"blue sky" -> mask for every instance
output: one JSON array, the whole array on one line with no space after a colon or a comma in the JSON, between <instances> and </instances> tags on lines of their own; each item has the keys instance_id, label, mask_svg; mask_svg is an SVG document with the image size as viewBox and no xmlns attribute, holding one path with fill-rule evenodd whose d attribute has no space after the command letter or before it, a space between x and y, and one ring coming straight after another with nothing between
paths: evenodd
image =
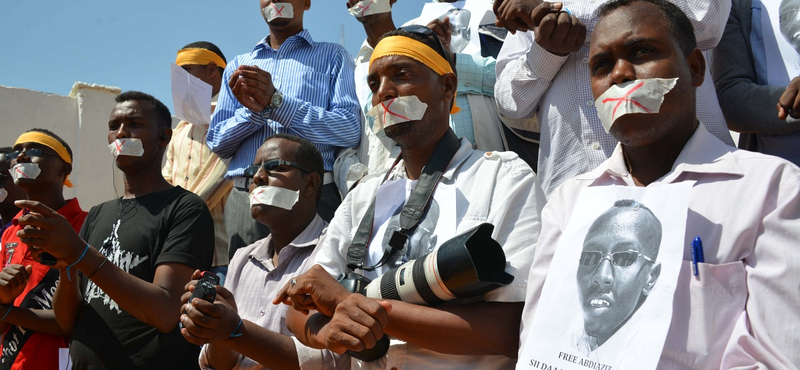
<instances>
[{"instance_id":1,"label":"blue sky","mask_svg":"<svg viewBox=\"0 0 800 370\"><path fill-rule=\"evenodd\" d=\"M260 13L258 0L228 0L222 1L200 0L172 0L102 1L96 0L38 1L4 0L0 20L0 85L18 87L63 95L68 94L74 82L79 81L120 87L124 90L139 90L152 94L172 108L169 63L174 62L177 49L190 42L204 40L217 44L229 60L236 55L249 51L262 38L268 34L268 28ZM305 24L316 41L341 42L343 26L345 47L354 55L365 37L362 26L346 11L346 0L312 0L312 7L305 15ZM394 7L394 20L398 25L419 15L425 0L399 0Z\"/></svg>"}]
</instances>

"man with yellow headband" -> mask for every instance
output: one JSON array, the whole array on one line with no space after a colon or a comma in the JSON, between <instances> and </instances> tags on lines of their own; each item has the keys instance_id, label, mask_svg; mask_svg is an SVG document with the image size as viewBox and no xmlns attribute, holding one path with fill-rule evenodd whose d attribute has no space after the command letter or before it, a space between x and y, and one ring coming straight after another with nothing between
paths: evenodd
<instances>
[{"instance_id":1,"label":"man with yellow headband","mask_svg":"<svg viewBox=\"0 0 800 370\"><path fill-rule=\"evenodd\" d=\"M388 137L397 142L401 149L400 159L385 176L367 178L348 195L332 221L311 269L286 285L274 301L292 305L300 311L289 310L287 324L302 342L311 347L329 349L335 352L356 351L374 347L378 338L388 335L390 342L387 354L371 362L352 360L356 369L501 369L513 367L517 340L515 336L523 304L527 273L540 224L539 214L543 203L543 195L529 166L513 152L477 152L466 139L456 139L448 123L458 82L442 49L424 28L405 28L387 33L376 46L370 65L368 80L373 96L373 108ZM446 241L483 223L494 225L492 236L502 247L506 258L505 271L515 277L510 284L469 300L456 299L443 306L426 306L395 300L379 300L345 290L333 277L352 271L372 280L401 264L435 252ZM385 252L399 230L398 215L410 201L409 194L417 187L429 188L431 181L421 174L439 149L452 146L454 153L438 181L434 180L432 194L416 227L407 231L407 239L398 253ZM358 269L351 270L350 250L366 216L368 228L370 211L374 215L368 235L366 256ZM299 312L307 310L318 311L307 316ZM385 262L370 271L380 260Z\"/></svg>"},{"instance_id":2,"label":"man with yellow headband","mask_svg":"<svg viewBox=\"0 0 800 370\"><path fill-rule=\"evenodd\" d=\"M43 264L31 254L31 247L21 242L16 233L24 227L17 222L26 210L22 210L12 219L12 224L2 235L0 258L3 268L0 274L0 326L3 332L1 360L5 369L57 369L59 348L66 348L69 334L58 325L52 310L52 294L57 284L59 272ZM76 198L65 200L63 194L63 186L72 186L68 179L72 166L72 152L67 143L50 131L42 129L34 129L22 134L16 141L11 152L5 156L11 162L10 175L29 200L37 200L55 210L68 221L76 232L80 230L87 215L81 208Z\"/></svg>"},{"instance_id":3,"label":"man with yellow headband","mask_svg":"<svg viewBox=\"0 0 800 370\"><path fill-rule=\"evenodd\" d=\"M173 135L166 152L166 159L162 172L166 180L173 185L179 186L200 196L206 203L214 221L215 243L215 252L211 271L217 274L224 281L228 263L228 239L223 214L227 197L233 184L224 178L228 164L211 151L206 144L208 126L181 121L173 131ZM188 44L178 51L176 63L190 74L212 86L212 114L220 90L223 72L226 65L226 58L214 43L200 41Z\"/></svg>"}]
</instances>

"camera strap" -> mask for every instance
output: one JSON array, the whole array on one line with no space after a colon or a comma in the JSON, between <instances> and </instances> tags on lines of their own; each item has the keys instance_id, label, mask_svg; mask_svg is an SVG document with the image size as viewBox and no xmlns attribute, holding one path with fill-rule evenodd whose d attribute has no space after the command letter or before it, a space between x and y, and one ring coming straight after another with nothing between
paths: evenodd
<instances>
[{"instance_id":1,"label":"camera strap","mask_svg":"<svg viewBox=\"0 0 800 370\"><path fill-rule=\"evenodd\" d=\"M402 250L408 238L414 231L427 211L435 189L448 165L460 147L460 141L451 129L448 130L437 145L430 159L423 169L416 186L402 209L400 216L400 230L394 232L389 242L389 248L385 249L383 256L378 263L370 267L365 267L364 263L366 259L374 222L375 205L377 196L371 203L355 234L353 241L348 249L347 256L347 266L350 271L361 269L367 271L372 271L388 262L398 251ZM384 177L382 184L387 180L394 167L402 157L402 153Z\"/></svg>"}]
</instances>

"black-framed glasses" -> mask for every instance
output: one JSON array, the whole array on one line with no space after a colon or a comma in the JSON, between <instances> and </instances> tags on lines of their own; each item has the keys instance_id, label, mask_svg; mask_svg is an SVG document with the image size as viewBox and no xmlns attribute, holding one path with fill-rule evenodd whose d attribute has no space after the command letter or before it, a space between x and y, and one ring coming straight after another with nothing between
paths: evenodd
<instances>
[{"instance_id":1,"label":"black-framed glasses","mask_svg":"<svg viewBox=\"0 0 800 370\"><path fill-rule=\"evenodd\" d=\"M653 263L653 259L636 251L623 251L605 254L597 251L583 251L579 261L579 265L584 266L596 266L606 259L614 266L625 267L630 266L635 263L638 257L642 257L645 261Z\"/></svg>"},{"instance_id":2,"label":"black-framed glasses","mask_svg":"<svg viewBox=\"0 0 800 370\"><path fill-rule=\"evenodd\" d=\"M434 39L438 48L437 53L444 57L447 62L452 65L452 62L450 58L450 53L446 52L444 46L441 41L438 35L431 29L425 26L419 25L410 25L408 26L400 27L399 29L407 32L419 34Z\"/></svg>"},{"instance_id":3,"label":"black-framed glasses","mask_svg":"<svg viewBox=\"0 0 800 370\"><path fill-rule=\"evenodd\" d=\"M6 154L5 158L10 161L16 159L19 155L24 153L26 157L30 158L35 157L40 157L44 155L53 155L43 148L28 148L23 150L15 150L11 152Z\"/></svg>"},{"instance_id":4,"label":"black-framed glasses","mask_svg":"<svg viewBox=\"0 0 800 370\"><path fill-rule=\"evenodd\" d=\"M267 172L276 170L278 168L283 165L295 168L307 173L311 173L311 171L297 164L287 161L280 159L272 159L265 161L259 165L254 165L247 167L244 171L244 176L248 178L253 178L260 168L262 168Z\"/></svg>"}]
</instances>

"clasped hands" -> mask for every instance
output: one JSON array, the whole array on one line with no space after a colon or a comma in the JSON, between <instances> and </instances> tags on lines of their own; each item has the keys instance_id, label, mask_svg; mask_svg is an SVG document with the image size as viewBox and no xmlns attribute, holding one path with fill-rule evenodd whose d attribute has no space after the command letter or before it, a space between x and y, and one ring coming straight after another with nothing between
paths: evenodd
<instances>
[{"instance_id":1,"label":"clasped hands","mask_svg":"<svg viewBox=\"0 0 800 370\"><path fill-rule=\"evenodd\" d=\"M254 112L261 112L271 105L271 101L275 90L270 73L263 70L256 66L240 65L232 74L228 84L234 96L240 104Z\"/></svg>"},{"instance_id":2,"label":"clasped hands","mask_svg":"<svg viewBox=\"0 0 800 370\"><path fill-rule=\"evenodd\" d=\"M569 13L561 2L544 2L540 0L495 0L493 7L494 12L497 18L496 25L507 29L512 33L534 31L536 43L546 50L554 54L564 56L580 50L586 39L587 30L584 24L575 16Z\"/></svg>"},{"instance_id":3,"label":"clasped hands","mask_svg":"<svg viewBox=\"0 0 800 370\"><path fill-rule=\"evenodd\" d=\"M311 311L318 311L313 315L324 315L320 320L309 320L306 326L318 324L317 328L308 328L311 337L306 345L316 348L326 348L337 353L343 353L348 350L359 351L374 347L376 343L384 334L384 328L389 322L389 313L393 307L388 301L380 300L349 292L334 279L319 265L314 265L311 269L286 284L277 295L273 303L290 305L299 312L307 314ZM302 342L303 336L298 335Z\"/></svg>"}]
</instances>

